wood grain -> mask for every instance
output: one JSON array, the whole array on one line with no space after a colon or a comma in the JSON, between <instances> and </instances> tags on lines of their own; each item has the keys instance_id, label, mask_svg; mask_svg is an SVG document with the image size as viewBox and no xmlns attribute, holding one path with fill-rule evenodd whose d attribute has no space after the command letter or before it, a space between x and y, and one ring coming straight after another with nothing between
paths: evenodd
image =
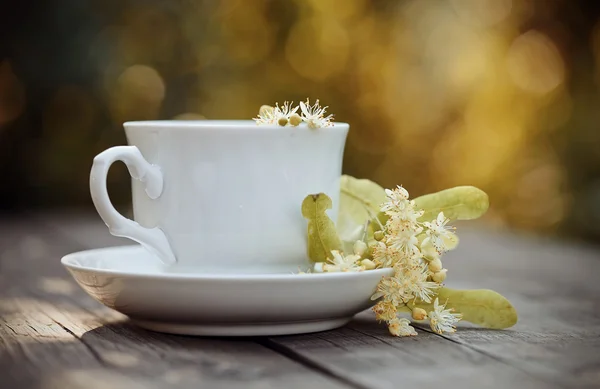
<instances>
[{"instance_id":1,"label":"wood grain","mask_svg":"<svg viewBox=\"0 0 600 389\"><path fill-rule=\"evenodd\" d=\"M460 387L493 388L497 387L542 388L550 388L554 387L541 379L504 363L491 356L460 344L441 340L437 335L420 330L418 337L404 338L396 338L389 335L385 326L374 325L374 317L369 313L359 315L346 329L310 336L292 336L270 339L269 342L289 350L301 357L309 359L320 365L326 366L332 374L347 376L364 387L385 389L397 388L400 383L409 387L430 387L462 383Z\"/></svg>"},{"instance_id":2,"label":"wood grain","mask_svg":"<svg viewBox=\"0 0 600 389\"><path fill-rule=\"evenodd\" d=\"M465 246L462 251L451 253L444 264L456 270L449 273L450 285L459 288L472 288L487 287L497 290L509 298L519 312L519 323L507 331L491 331L475 328L466 328L446 338L492 356L502 361L543 379L547 382L567 388L600 388L600 283L596 282L600 271L600 251L597 247L582 245L572 245L549 238L522 237L479 231L462 234Z\"/></svg>"},{"instance_id":3,"label":"wood grain","mask_svg":"<svg viewBox=\"0 0 600 389\"><path fill-rule=\"evenodd\" d=\"M284 375L302 387L304 374L309 379L303 387L309 387L319 378L328 384L359 388L396 388L402 385L413 385L424 388L443 386L469 388L598 388L600 380L600 284L595 280L600 273L600 250L596 248L481 229L471 230L460 228L461 243L458 249L444 257L444 266L449 269L447 286L458 288L491 288L508 297L518 310L520 318L515 327L501 331L485 330L463 323L456 334L440 336L421 325L417 338L394 338L389 336L384 326L377 324L370 312L365 312L344 329L316 334L237 341L177 337L148 333L130 326L124 318L102 307L76 290L55 298L27 295L33 300L60 307L39 311L60 324L65 332L89 344L78 350L89 369L100 372L104 369L116 370L139 384L147 374L162 374L186 364L189 356L184 356L169 365L161 364L159 355L192 355L200 360L208 357L200 351L207 347L226 350L223 355L244 344L236 371L244 371L243 366L258 364L254 359L279 361L283 357L295 371ZM32 273L23 267L29 263L40 269L40 274L55 276L58 272L56 264L60 251L132 243L128 240L111 237L95 214L61 214L35 214L36 223L26 222L24 227L31 231L31 224L39 225L40 233L28 236L31 243L44 234L46 242L69 242L57 249L51 265L42 264L40 260L0 263L22 277L30 277ZM224 378L206 373L200 378L225 387L236 387ZM118 368L115 364L133 364L138 359L150 362L133 368ZM45 288L61 290L60 282L45 281ZM36 329L45 320L34 315ZM123 346L132 356L121 356ZM265 378L261 382L284 382ZM7 330L9 340L17 337ZM61 331L50 324L52 333ZM277 373L269 371L267 377Z\"/></svg>"},{"instance_id":4,"label":"wood grain","mask_svg":"<svg viewBox=\"0 0 600 389\"><path fill-rule=\"evenodd\" d=\"M500 331L482 329L463 323L456 334L439 336L423 325L418 338L400 339L388 337L384 326L373 326L374 318L370 312L363 313L344 330L311 338L305 336L277 338L270 340L282 348L292 350L300 356L326 366L334 373L349 375L353 380L379 388L393 388L399 380L421 386L431 385L436 381L428 374L435 374L442 381L468 383L467 387L483 387L598 388L600 380L600 285L595 279L600 272L600 255L595 247L574 247L546 240L536 241L496 233L468 232L461 234L461 248L446 257L444 263L450 269L448 286L459 288L491 288L507 296L516 307L520 315L519 323L511 329ZM369 337L352 334L351 329ZM440 337L452 343L441 343Z\"/></svg>"},{"instance_id":5,"label":"wood grain","mask_svg":"<svg viewBox=\"0 0 600 389\"><path fill-rule=\"evenodd\" d=\"M224 340L165 335L146 331L133 326L120 314L106 308L92 300L80 290L59 263L60 257L69 252L84 248L63 238L61 233L51 228L20 219L0 226L0 267L1 271L0 300L0 388L162 388L166 387L199 388L277 388L285 386L300 388L308 386L328 388L343 388L347 385L290 359L264 346L252 339Z\"/></svg>"}]
</instances>

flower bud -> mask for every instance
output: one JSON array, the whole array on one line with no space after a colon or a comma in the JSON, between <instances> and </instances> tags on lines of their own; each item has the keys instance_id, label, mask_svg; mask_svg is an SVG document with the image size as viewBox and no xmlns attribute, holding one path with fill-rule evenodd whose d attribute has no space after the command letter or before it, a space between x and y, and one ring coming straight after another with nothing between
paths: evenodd
<instances>
[{"instance_id":1,"label":"flower bud","mask_svg":"<svg viewBox=\"0 0 600 389\"><path fill-rule=\"evenodd\" d=\"M339 266L334 265L325 263L324 265L323 263L323 272L339 272L340 270Z\"/></svg>"},{"instance_id":2,"label":"flower bud","mask_svg":"<svg viewBox=\"0 0 600 389\"><path fill-rule=\"evenodd\" d=\"M442 264L440 259L438 258L436 258L429 262L428 266L429 270L435 273L440 271L441 269L442 271Z\"/></svg>"},{"instance_id":3,"label":"flower bud","mask_svg":"<svg viewBox=\"0 0 600 389\"><path fill-rule=\"evenodd\" d=\"M302 122L302 118L298 115L296 114L294 114L290 117L289 122L292 126L297 126Z\"/></svg>"},{"instance_id":4,"label":"flower bud","mask_svg":"<svg viewBox=\"0 0 600 389\"><path fill-rule=\"evenodd\" d=\"M435 282L439 283L443 282L446 278L447 269L441 269L441 270L437 272L432 275L432 280Z\"/></svg>"},{"instance_id":5,"label":"flower bud","mask_svg":"<svg viewBox=\"0 0 600 389\"><path fill-rule=\"evenodd\" d=\"M424 258L429 261L433 261L435 259L440 257L440 255L433 245L427 241L424 240L422 244L421 245L421 252Z\"/></svg>"},{"instance_id":6,"label":"flower bud","mask_svg":"<svg viewBox=\"0 0 600 389\"><path fill-rule=\"evenodd\" d=\"M427 317L427 313L424 309L417 307L413 309L412 314L412 318L415 320L423 320Z\"/></svg>"},{"instance_id":7,"label":"flower bud","mask_svg":"<svg viewBox=\"0 0 600 389\"><path fill-rule=\"evenodd\" d=\"M374 237L376 241L381 241L383 239L384 235L383 231L377 231L374 233Z\"/></svg>"},{"instance_id":8,"label":"flower bud","mask_svg":"<svg viewBox=\"0 0 600 389\"><path fill-rule=\"evenodd\" d=\"M353 247L354 254L357 255L361 256L364 254L368 247L366 243L365 242L361 240L356 240Z\"/></svg>"},{"instance_id":9,"label":"flower bud","mask_svg":"<svg viewBox=\"0 0 600 389\"><path fill-rule=\"evenodd\" d=\"M391 335L392 334L394 336L400 336L400 330L401 328L399 322L396 320L392 320L388 325L388 329Z\"/></svg>"},{"instance_id":10,"label":"flower bud","mask_svg":"<svg viewBox=\"0 0 600 389\"><path fill-rule=\"evenodd\" d=\"M316 273L322 273L324 272L323 267L324 263L322 262L318 262L314 264L313 271Z\"/></svg>"},{"instance_id":11,"label":"flower bud","mask_svg":"<svg viewBox=\"0 0 600 389\"><path fill-rule=\"evenodd\" d=\"M368 259L363 259L360 264L366 269L364 270L370 270L375 269L376 265L375 264L372 260Z\"/></svg>"},{"instance_id":12,"label":"flower bud","mask_svg":"<svg viewBox=\"0 0 600 389\"><path fill-rule=\"evenodd\" d=\"M288 119L286 117L282 117L278 119L278 124L281 126L286 126L288 122Z\"/></svg>"}]
</instances>

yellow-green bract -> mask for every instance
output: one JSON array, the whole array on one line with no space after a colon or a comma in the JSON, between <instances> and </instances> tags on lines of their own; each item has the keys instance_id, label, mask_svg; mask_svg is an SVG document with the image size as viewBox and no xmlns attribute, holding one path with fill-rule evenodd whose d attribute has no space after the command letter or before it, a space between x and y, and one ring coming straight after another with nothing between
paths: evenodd
<instances>
[{"instance_id":1,"label":"yellow-green bract","mask_svg":"<svg viewBox=\"0 0 600 389\"><path fill-rule=\"evenodd\" d=\"M462 320L487 328L494 329L501 329L508 328L516 324L518 318L516 310L505 297L494 291L486 289L470 290L456 290L443 287L439 289L437 296L440 304L447 304L445 308L454 308L455 312L463 315ZM433 310L433 303L416 302L416 304L409 303L410 308L419 307L429 311Z\"/></svg>"},{"instance_id":2,"label":"yellow-green bract","mask_svg":"<svg viewBox=\"0 0 600 389\"><path fill-rule=\"evenodd\" d=\"M343 241L354 241L362 237L363 229L366 222L379 212L380 206L387 199L383 188L374 182L367 179L358 179L347 175L343 175L340 184L340 202L339 215L337 221L338 232Z\"/></svg>"},{"instance_id":3,"label":"yellow-green bract","mask_svg":"<svg viewBox=\"0 0 600 389\"><path fill-rule=\"evenodd\" d=\"M418 197L414 199L417 208L423 209L426 213L418 220L423 221L430 221L436 218L440 212L443 212L445 217L450 219L450 221L459 220L470 220L475 219L483 215L487 210L489 206L489 201L488 196L484 191L472 186L460 186L451 188L434 193Z\"/></svg>"},{"instance_id":4,"label":"yellow-green bract","mask_svg":"<svg viewBox=\"0 0 600 389\"><path fill-rule=\"evenodd\" d=\"M419 219L420 222L431 221L435 219L440 212L444 212L444 216L452 221L459 220L471 220L476 219L483 215L488 210L489 204L489 200L488 196L484 191L472 186L458 186L437 192L421 196L414 199L415 203L417 209L421 209L425 212ZM385 224L389 218L384 212L378 212L377 218L381 224ZM379 229L377 223L372 223L372 228L375 230Z\"/></svg>"},{"instance_id":5,"label":"yellow-green bract","mask_svg":"<svg viewBox=\"0 0 600 389\"><path fill-rule=\"evenodd\" d=\"M307 233L308 243L308 255L311 260L315 262L325 262L331 255L331 250L341 250L342 246L336 230L335 225L326 213L326 210L332 208L332 200L323 192L318 194L308 195L304 200L301 207L302 214L308 221Z\"/></svg>"}]
</instances>

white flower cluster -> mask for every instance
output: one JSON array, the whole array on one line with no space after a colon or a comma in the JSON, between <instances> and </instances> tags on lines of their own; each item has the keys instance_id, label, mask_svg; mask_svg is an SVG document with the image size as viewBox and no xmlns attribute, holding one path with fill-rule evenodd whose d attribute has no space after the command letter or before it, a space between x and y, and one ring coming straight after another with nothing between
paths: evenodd
<instances>
[{"instance_id":1,"label":"white flower cluster","mask_svg":"<svg viewBox=\"0 0 600 389\"><path fill-rule=\"evenodd\" d=\"M418 222L425 212L416 208L415 202L409 199L409 192L399 186L393 190L386 189L387 201L380 208L388 218L385 224L381 226L383 233L376 234L377 242L372 249L373 261L377 267L394 268L394 276L382 278L372 299L381 299L373 308L378 320L385 321L391 333L397 336L408 336L417 334L407 319L397 318L398 308L407 307L410 301L426 304L431 304L438 288L445 279L447 270L442 268L440 257L446 250L446 243L452 239L454 228L447 226L448 220L441 211L432 222ZM455 324L462 317L439 303L437 296L433 302L433 309L428 314L421 308L412 308L412 316L414 320L422 320L428 317L432 329L438 333L455 331Z\"/></svg>"},{"instance_id":2,"label":"white flower cluster","mask_svg":"<svg viewBox=\"0 0 600 389\"><path fill-rule=\"evenodd\" d=\"M373 270L376 266L374 262L367 258L362 258L368 249L367 244L360 240L358 240L354 243L353 250L353 254L345 255L337 250L331 251L332 257L328 257L326 263L319 262L314 265L313 271L318 273L323 272L351 272L369 270Z\"/></svg>"},{"instance_id":3,"label":"white flower cluster","mask_svg":"<svg viewBox=\"0 0 600 389\"><path fill-rule=\"evenodd\" d=\"M333 115L326 115L326 109L329 107L320 107L318 98L314 105L310 105L309 98L305 103L300 101L299 106L293 106L293 102L289 103L286 101L281 107L277 102L275 107L265 105L261 106L258 116L254 119L258 125L275 125L286 126L288 125L297 126L304 121L310 129L314 129L328 127L332 127ZM300 115L296 112L300 109Z\"/></svg>"}]
</instances>

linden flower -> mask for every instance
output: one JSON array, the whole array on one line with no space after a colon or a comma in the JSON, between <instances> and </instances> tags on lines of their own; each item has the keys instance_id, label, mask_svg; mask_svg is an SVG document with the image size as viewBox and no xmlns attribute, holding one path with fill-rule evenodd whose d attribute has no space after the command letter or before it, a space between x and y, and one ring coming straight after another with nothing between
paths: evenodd
<instances>
[{"instance_id":1,"label":"linden flower","mask_svg":"<svg viewBox=\"0 0 600 389\"><path fill-rule=\"evenodd\" d=\"M397 186L395 190L385 189L386 198L389 200L381 205L380 210L384 212L390 216L393 216L399 211L408 205L409 192L401 186Z\"/></svg>"},{"instance_id":2,"label":"linden flower","mask_svg":"<svg viewBox=\"0 0 600 389\"><path fill-rule=\"evenodd\" d=\"M428 273L427 265L423 263L418 263L410 266L397 269L395 276L403 286L407 293L429 304L435 293L435 289L439 288L439 284L431 281L427 281Z\"/></svg>"},{"instance_id":3,"label":"linden flower","mask_svg":"<svg viewBox=\"0 0 600 389\"><path fill-rule=\"evenodd\" d=\"M383 277L377 286L376 292L372 295L371 300L375 300L383 297L383 301L393 304L395 306L397 306L404 303L411 296L406 296L404 289L400 283L393 277Z\"/></svg>"},{"instance_id":4,"label":"linden flower","mask_svg":"<svg viewBox=\"0 0 600 389\"><path fill-rule=\"evenodd\" d=\"M389 216L398 218L405 221L416 223L418 218L423 215L424 211L415 209L415 202L410 200L408 191L401 186L397 186L397 188L393 190L385 189L386 195L388 201L382 204L380 210Z\"/></svg>"},{"instance_id":5,"label":"linden flower","mask_svg":"<svg viewBox=\"0 0 600 389\"><path fill-rule=\"evenodd\" d=\"M434 310L429 312L428 315L430 322L431 329L436 333L441 334L445 332L450 333L454 333L456 330L455 322L456 323L462 318L461 314L452 313L453 309L445 309L445 305L440 305L437 297L434 302Z\"/></svg>"},{"instance_id":6,"label":"linden flower","mask_svg":"<svg viewBox=\"0 0 600 389\"><path fill-rule=\"evenodd\" d=\"M289 120L291 116L295 114L298 109L298 106L292 107L293 102L288 103L286 100L283 105L280 107L277 102L276 105L275 110L279 110L280 117L281 117L285 118Z\"/></svg>"},{"instance_id":7,"label":"linden flower","mask_svg":"<svg viewBox=\"0 0 600 389\"><path fill-rule=\"evenodd\" d=\"M376 315L376 319L380 321L384 321L388 322L396 318L397 314L395 305L389 302L383 301L379 301L372 309Z\"/></svg>"},{"instance_id":8,"label":"linden flower","mask_svg":"<svg viewBox=\"0 0 600 389\"><path fill-rule=\"evenodd\" d=\"M327 272L342 272L363 271L365 268L358 263L361 257L358 255L348 255L344 257L338 250L332 250L331 253L333 256L333 258L327 258L328 263L323 265L323 270Z\"/></svg>"},{"instance_id":9,"label":"linden flower","mask_svg":"<svg viewBox=\"0 0 600 389\"><path fill-rule=\"evenodd\" d=\"M302 118L307 124L309 128L314 129L332 126L333 115L324 116L327 107L320 107L318 98L313 106L311 106L308 99L307 99L306 103L300 101L300 106L302 114Z\"/></svg>"},{"instance_id":10,"label":"linden flower","mask_svg":"<svg viewBox=\"0 0 600 389\"><path fill-rule=\"evenodd\" d=\"M252 119L259 125L277 125L281 119L285 119L287 124L287 118L282 110L282 106L280 108L276 102L276 107L266 107L260 110L257 118ZM288 107L287 109L289 110L288 102L284 102L284 107Z\"/></svg>"},{"instance_id":11,"label":"linden flower","mask_svg":"<svg viewBox=\"0 0 600 389\"><path fill-rule=\"evenodd\" d=\"M391 203L398 203L409 199L409 193L406 189L399 185L396 186L398 187L392 190L388 189L385 189L385 193L387 198L389 199Z\"/></svg>"},{"instance_id":12,"label":"linden flower","mask_svg":"<svg viewBox=\"0 0 600 389\"><path fill-rule=\"evenodd\" d=\"M378 266L385 268L393 267L395 263L399 260L399 254L398 250L392 248L387 246L384 242L378 242L374 245L373 252L373 259Z\"/></svg>"},{"instance_id":13,"label":"linden flower","mask_svg":"<svg viewBox=\"0 0 600 389\"><path fill-rule=\"evenodd\" d=\"M298 106L294 107L292 106L293 102L292 103L285 101L283 105L279 106L277 102L275 107L265 106L261 107L258 117L254 118L254 119L258 125L275 125L277 124L285 126L288 122L291 117L295 114L298 109Z\"/></svg>"},{"instance_id":14,"label":"linden flower","mask_svg":"<svg viewBox=\"0 0 600 389\"><path fill-rule=\"evenodd\" d=\"M252 119L259 125L271 125L278 124L278 121L281 117L281 111L277 108L269 107L264 109L261 109L257 117Z\"/></svg>"},{"instance_id":15,"label":"linden flower","mask_svg":"<svg viewBox=\"0 0 600 389\"><path fill-rule=\"evenodd\" d=\"M447 239L451 239L453 232L452 232L455 228L451 226L446 226L450 219L446 218L442 211L437 216L438 217L431 222L427 222L423 223L426 229L426 233L427 237L424 239L423 244L424 245L431 243L439 253L445 252L446 248L444 240Z\"/></svg>"},{"instance_id":16,"label":"linden flower","mask_svg":"<svg viewBox=\"0 0 600 389\"><path fill-rule=\"evenodd\" d=\"M416 225L416 224L405 221L397 220L394 218L388 220L387 226L389 233L387 239L387 243L394 249L398 250L406 257L411 258L420 256L419 242L417 236L419 234L423 231L423 228Z\"/></svg>"},{"instance_id":17,"label":"linden flower","mask_svg":"<svg viewBox=\"0 0 600 389\"><path fill-rule=\"evenodd\" d=\"M391 334L395 336L416 336L417 334L416 330L410 325L410 321L405 318L397 318L390 321L388 325L388 329Z\"/></svg>"}]
</instances>

